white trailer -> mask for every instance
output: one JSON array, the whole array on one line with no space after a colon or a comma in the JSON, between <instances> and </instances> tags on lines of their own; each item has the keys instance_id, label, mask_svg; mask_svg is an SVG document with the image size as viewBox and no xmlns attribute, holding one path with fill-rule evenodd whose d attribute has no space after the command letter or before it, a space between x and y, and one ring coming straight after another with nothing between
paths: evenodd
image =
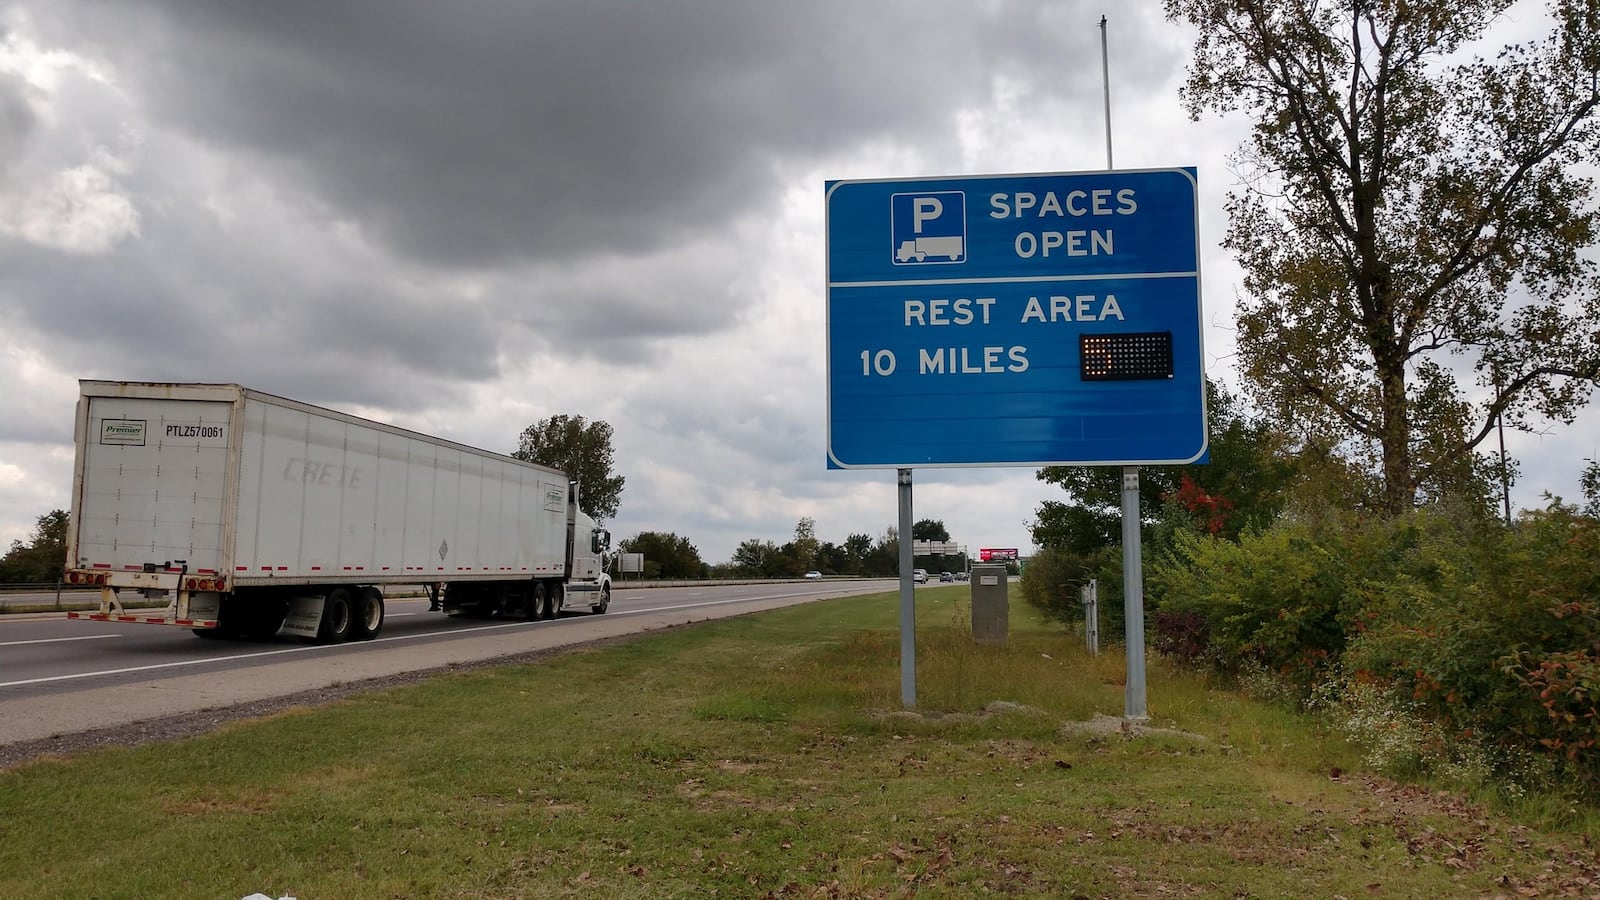
<instances>
[{"instance_id":1,"label":"white trailer","mask_svg":"<svg viewBox=\"0 0 1600 900\"><path fill-rule=\"evenodd\" d=\"M384 589L420 584L450 614L477 617L555 618L564 608L583 606L602 614L610 602L609 533L578 509L578 486L559 470L230 384L187 384L80 381L66 582L101 587L100 611L68 614L75 618L184 626L206 636L267 637L281 630L327 643L373 639L384 625ZM168 599L165 610L128 610L123 597Z\"/></svg>"}]
</instances>

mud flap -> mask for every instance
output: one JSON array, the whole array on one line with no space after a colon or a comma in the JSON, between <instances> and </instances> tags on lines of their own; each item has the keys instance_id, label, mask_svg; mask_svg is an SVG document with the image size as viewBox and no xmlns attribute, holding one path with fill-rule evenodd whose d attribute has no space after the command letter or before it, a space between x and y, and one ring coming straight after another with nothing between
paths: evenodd
<instances>
[{"instance_id":1,"label":"mud flap","mask_svg":"<svg viewBox=\"0 0 1600 900\"><path fill-rule=\"evenodd\" d=\"M288 611L282 632L315 640L318 634L324 606L324 596L298 596L291 598Z\"/></svg>"}]
</instances>

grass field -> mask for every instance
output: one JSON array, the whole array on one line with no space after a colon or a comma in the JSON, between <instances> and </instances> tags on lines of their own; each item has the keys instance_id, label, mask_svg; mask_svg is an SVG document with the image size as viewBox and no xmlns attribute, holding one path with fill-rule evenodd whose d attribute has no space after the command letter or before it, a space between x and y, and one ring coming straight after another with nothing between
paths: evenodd
<instances>
[{"instance_id":1,"label":"grass field","mask_svg":"<svg viewBox=\"0 0 1600 900\"><path fill-rule=\"evenodd\" d=\"M1185 897L1430 897L1590 895L1600 891L1587 832L1518 821L1451 796L1361 774L1357 752L1304 717L1238 696L1151 660L1148 732L1122 730L1122 656L1087 657L1079 642L1012 599L1010 643L1002 648L974 646L967 627L967 585L918 591L918 709L901 708L896 595L840 599L680 629L528 664L443 676L423 684L232 726L198 739L38 762L0 774L0 897L241 897L256 892L307 899L380 897Z\"/></svg>"}]
</instances>

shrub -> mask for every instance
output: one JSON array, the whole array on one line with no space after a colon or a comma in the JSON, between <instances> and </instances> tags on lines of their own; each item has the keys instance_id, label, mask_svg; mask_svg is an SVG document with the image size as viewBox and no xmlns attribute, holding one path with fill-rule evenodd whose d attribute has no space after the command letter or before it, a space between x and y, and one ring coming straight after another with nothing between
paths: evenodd
<instances>
[{"instance_id":1,"label":"shrub","mask_svg":"<svg viewBox=\"0 0 1600 900\"><path fill-rule=\"evenodd\" d=\"M1282 524L1263 533L1243 535L1237 543L1187 532L1175 533L1172 551L1147 566L1148 595L1162 616L1157 621L1164 640L1183 641L1170 629L1181 625L1194 641L1202 631L1212 664L1233 675L1249 662L1267 667L1308 692L1323 667L1343 650L1349 617L1345 607L1347 577L1342 559L1318 542L1307 528Z\"/></svg>"},{"instance_id":2,"label":"shrub","mask_svg":"<svg viewBox=\"0 0 1600 900\"><path fill-rule=\"evenodd\" d=\"M1092 579L1098 580L1100 642L1121 640L1124 627L1120 547L1111 547L1083 555L1059 548L1045 548L1030 559L1022 574L1020 590L1028 603L1070 627L1081 627L1086 614L1078 591Z\"/></svg>"}]
</instances>

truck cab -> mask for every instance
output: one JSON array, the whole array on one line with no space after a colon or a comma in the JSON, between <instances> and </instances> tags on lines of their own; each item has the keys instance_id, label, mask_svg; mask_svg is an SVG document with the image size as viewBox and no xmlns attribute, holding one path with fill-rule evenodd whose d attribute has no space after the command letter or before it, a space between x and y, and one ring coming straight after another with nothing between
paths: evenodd
<instances>
[{"instance_id":1,"label":"truck cab","mask_svg":"<svg viewBox=\"0 0 1600 900\"><path fill-rule=\"evenodd\" d=\"M592 613L601 614L607 611L611 595L611 579L608 571L610 562L611 534L579 508L577 483L573 482L568 506L568 578L565 587L565 606L569 608L588 606Z\"/></svg>"}]
</instances>

